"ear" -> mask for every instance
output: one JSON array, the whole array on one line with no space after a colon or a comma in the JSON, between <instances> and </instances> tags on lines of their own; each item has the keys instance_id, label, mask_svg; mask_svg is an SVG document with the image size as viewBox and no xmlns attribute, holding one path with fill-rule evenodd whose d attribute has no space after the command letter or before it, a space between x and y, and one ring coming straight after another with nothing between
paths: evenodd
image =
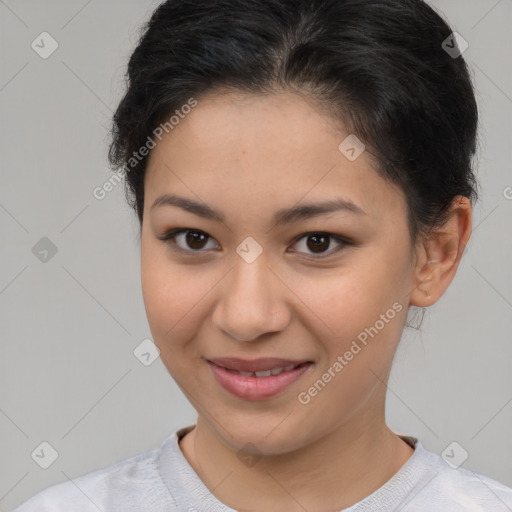
<instances>
[{"instance_id":1,"label":"ear","mask_svg":"<svg viewBox=\"0 0 512 512\"><path fill-rule=\"evenodd\" d=\"M463 196L457 196L453 199L450 209L450 213L444 225L433 230L426 240L421 241L417 246L417 262L415 270L415 287L410 296L410 304L419 307L426 307L432 305L442 296L454 277L472 230L472 210L470 200Z\"/></svg>"}]
</instances>

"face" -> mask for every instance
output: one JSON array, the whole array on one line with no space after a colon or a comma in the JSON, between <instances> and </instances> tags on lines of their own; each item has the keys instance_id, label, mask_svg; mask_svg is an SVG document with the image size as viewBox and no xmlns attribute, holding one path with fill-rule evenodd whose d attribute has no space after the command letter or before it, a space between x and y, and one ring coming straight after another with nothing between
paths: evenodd
<instances>
[{"instance_id":1,"label":"face","mask_svg":"<svg viewBox=\"0 0 512 512\"><path fill-rule=\"evenodd\" d=\"M251 442L264 454L283 453L303 447L342 427L358 435L369 425L383 420L385 385L406 318L414 273L405 199L401 190L379 177L367 150L351 162L338 147L349 134L337 128L310 103L296 95L280 93L265 97L230 93L199 98L198 103L152 150L145 179L145 195L141 241L142 289L149 324L163 363L209 428L235 451ZM302 366L271 377L237 375L209 361L233 357L251 362L263 358L279 358ZM338 208L323 212L301 206L338 202ZM182 206L161 200L164 194L186 199ZM202 211L191 211L190 202L200 203ZM295 214L284 215L283 211L298 208Z\"/></svg>"}]
</instances>

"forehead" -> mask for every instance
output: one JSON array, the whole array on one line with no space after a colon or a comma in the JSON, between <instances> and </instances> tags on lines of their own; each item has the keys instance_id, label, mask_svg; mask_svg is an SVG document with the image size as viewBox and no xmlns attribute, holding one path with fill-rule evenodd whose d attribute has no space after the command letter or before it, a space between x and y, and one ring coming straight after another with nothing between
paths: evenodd
<instances>
[{"instance_id":1,"label":"forehead","mask_svg":"<svg viewBox=\"0 0 512 512\"><path fill-rule=\"evenodd\" d=\"M382 217L382 211L404 215L405 206L401 191L379 176L375 170L376 160L365 150L352 162L338 147L351 134L322 114L315 104L291 93L278 93L270 95L253 95L237 93L223 93L201 97L191 112L183 116L170 132L166 133L151 152L145 178L145 208L149 209L154 200L163 193L175 193L202 200L224 211L229 203L260 214L262 208L277 210L298 202L323 201L342 197L355 203L376 219Z\"/></svg>"}]
</instances>

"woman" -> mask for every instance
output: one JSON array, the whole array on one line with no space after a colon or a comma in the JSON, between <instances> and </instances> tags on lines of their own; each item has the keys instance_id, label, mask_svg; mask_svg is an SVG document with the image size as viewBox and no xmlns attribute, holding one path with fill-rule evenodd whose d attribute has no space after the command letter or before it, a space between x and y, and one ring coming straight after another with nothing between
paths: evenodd
<instances>
[{"instance_id":1,"label":"woman","mask_svg":"<svg viewBox=\"0 0 512 512\"><path fill-rule=\"evenodd\" d=\"M460 467L458 446L452 446L444 458L425 449L416 436L395 434L385 423L386 384L411 306L426 308L440 299L454 277L471 232L472 206L477 196L471 161L476 149L477 105L458 39L447 24L422 0L260 0L170 0L157 7L128 63L128 89L115 114L110 160L127 180L127 197L140 221L143 297L152 334L164 364L198 413L197 423L174 432L159 448L46 490L19 507L17 511L233 511L444 511L512 511L512 488Z\"/></svg>"}]
</instances>

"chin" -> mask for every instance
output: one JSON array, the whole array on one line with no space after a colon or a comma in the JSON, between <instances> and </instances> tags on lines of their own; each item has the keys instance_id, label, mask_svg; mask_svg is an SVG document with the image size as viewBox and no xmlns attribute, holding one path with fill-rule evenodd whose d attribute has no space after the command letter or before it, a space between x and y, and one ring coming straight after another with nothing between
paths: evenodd
<instances>
[{"instance_id":1,"label":"chin","mask_svg":"<svg viewBox=\"0 0 512 512\"><path fill-rule=\"evenodd\" d=\"M241 413L241 417L228 422L223 422L222 427L214 424L216 435L228 446L234 451L254 455L279 455L296 450L307 444L307 434L302 426L293 424L288 420L283 420L287 415L282 415L278 418L270 418L266 421L248 417L245 413Z\"/></svg>"}]
</instances>

